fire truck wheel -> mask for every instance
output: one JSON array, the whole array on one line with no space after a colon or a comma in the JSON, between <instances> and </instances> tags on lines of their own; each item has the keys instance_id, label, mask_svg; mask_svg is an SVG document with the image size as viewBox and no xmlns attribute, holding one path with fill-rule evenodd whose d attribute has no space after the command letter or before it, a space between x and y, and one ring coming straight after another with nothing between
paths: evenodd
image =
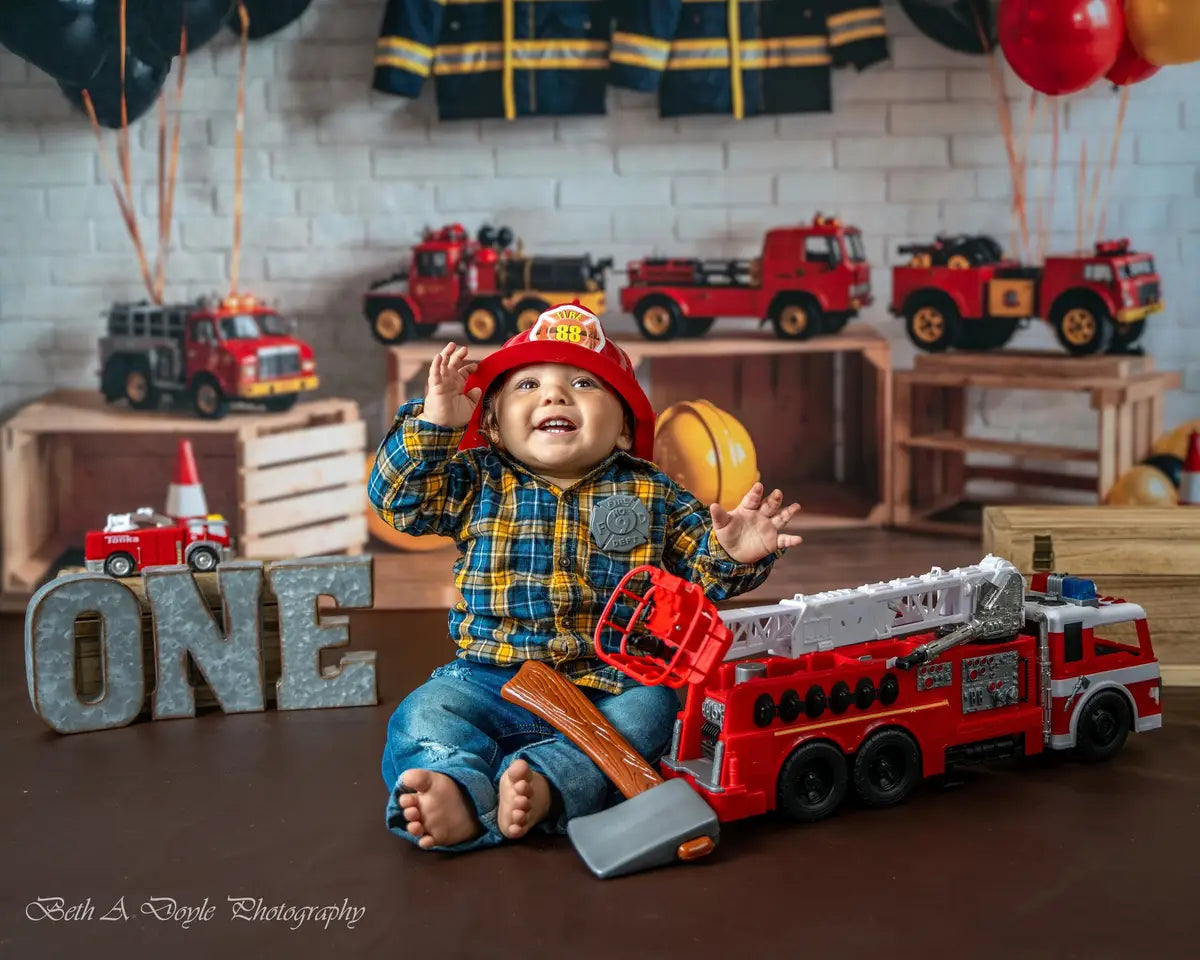
<instances>
[{"instance_id":1,"label":"fire truck wheel","mask_svg":"<svg viewBox=\"0 0 1200 960\"><path fill-rule=\"evenodd\" d=\"M1065 294L1055 302L1050 313L1050 322L1061 345L1072 355L1086 355L1105 352L1111 343L1116 325L1103 303L1092 294Z\"/></svg>"},{"instance_id":2,"label":"fire truck wheel","mask_svg":"<svg viewBox=\"0 0 1200 960\"><path fill-rule=\"evenodd\" d=\"M698 318L692 317L684 318L683 336L687 338L692 338L704 335L713 325L715 318L709 317Z\"/></svg>"},{"instance_id":3,"label":"fire truck wheel","mask_svg":"<svg viewBox=\"0 0 1200 960\"><path fill-rule=\"evenodd\" d=\"M780 298L773 303L769 313L776 335L783 339L803 340L823 331L825 322L819 304L810 297L791 296Z\"/></svg>"},{"instance_id":4,"label":"fire truck wheel","mask_svg":"<svg viewBox=\"0 0 1200 960\"><path fill-rule=\"evenodd\" d=\"M187 564L194 572L208 572L213 570L217 567L219 560L217 552L209 547L198 545L188 557Z\"/></svg>"},{"instance_id":5,"label":"fire truck wheel","mask_svg":"<svg viewBox=\"0 0 1200 960\"><path fill-rule=\"evenodd\" d=\"M836 745L827 741L814 740L803 743L793 751L781 768L777 785L777 806L793 819L802 822L813 822L824 818L834 812L846 795L849 779L845 755Z\"/></svg>"},{"instance_id":6,"label":"fire truck wheel","mask_svg":"<svg viewBox=\"0 0 1200 960\"><path fill-rule=\"evenodd\" d=\"M385 345L398 344L410 338L414 325L413 316L407 304L400 300L381 299L371 301L366 310L372 333L376 340Z\"/></svg>"},{"instance_id":7,"label":"fire truck wheel","mask_svg":"<svg viewBox=\"0 0 1200 960\"><path fill-rule=\"evenodd\" d=\"M135 571L135 561L129 553L119 552L111 555L105 560L104 570L107 575L118 579L130 576Z\"/></svg>"},{"instance_id":8,"label":"fire truck wheel","mask_svg":"<svg viewBox=\"0 0 1200 960\"><path fill-rule=\"evenodd\" d=\"M905 303L904 311L908 336L916 347L929 352L941 352L956 344L961 324L957 309L949 298L932 292L914 295Z\"/></svg>"},{"instance_id":9,"label":"fire truck wheel","mask_svg":"<svg viewBox=\"0 0 1200 960\"><path fill-rule=\"evenodd\" d=\"M224 417L228 410L228 401L220 386L215 379L209 376L203 376L196 381L192 391L193 410L200 418L216 420Z\"/></svg>"},{"instance_id":10,"label":"fire truck wheel","mask_svg":"<svg viewBox=\"0 0 1200 960\"><path fill-rule=\"evenodd\" d=\"M149 366L144 359L133 359L127 364L123 380L123 395L134 409L151 409L158 405L158 391L153 383Z\"/></svg>"},{"instance_id":11,"label":"fire truck wheel","mask_svg":"<svg viewBox=\"0 0 1200 960\"><path fill-rule=\"evenodd\" d=\"M1110 690L1097 693L1083 705L1076 733L1076 753L1082 760L1097 762L1109 760L1121 749L1131 728L1131 718L1128 704L1122 694Z\"/></svg>"},{"instance_id":12,"label":"fire truck wheel","mask_svg":"<svg viewBox=\"0 0 1200 960\"><path fill-rule=\"evenodd\" d=\"M532 298L519 301L513 311L513 315L515 319L515 332L519 333L531 329L541 314L550 308L550 304L543 300Z\"/></svg>"},{"instance_id":13,"label":"fire truck wheel","mask_svg":"<svg viewBox=\"0 0 1200 960\"><path fill-rule=\"evenodd\" d=\"M684 333L685 327L681 310L675 302L664 296L650 296L637 303L634 309L635 318L642 335L647 339L653 341L670 340Z\"/></svg>"},{"instance_id":14,"label":"fire truck wheel","mask_svg":"<svg viewBox=\"0 0 1200 960\"><path fill-rule=\"evenodd\" d=\"M854 761L853 777L856 793L863 803L871 807L883 807L896 804L904 800L921 781L922 774L920 751L915 741L907 732L897 729L885 729L872 734L858 750Z\"/></svg>"},{"instance_id":15,"label":"fire truck wheel","mask_svg":"<svg viewBox=\"0 0 1200 960\"><path fill-rule=\"evenodd\" d=\"M507 339L509 319L502 306L496 303L480 301L470 307L464 320L464 325L467 338L474 343L499 343Z\"/></svg>"}]
</instances>

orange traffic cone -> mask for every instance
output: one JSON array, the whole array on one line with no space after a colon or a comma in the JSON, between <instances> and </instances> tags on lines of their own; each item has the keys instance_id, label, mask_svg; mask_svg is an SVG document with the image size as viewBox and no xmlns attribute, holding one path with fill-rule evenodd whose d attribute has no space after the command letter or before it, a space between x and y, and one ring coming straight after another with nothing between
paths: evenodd
<instances>
[{"instance_id":1,"label":"orange traffic cone","mask_svg":"<svg viewBox=\"0 0 1200 960\"><path fill-rule=\"evenodd\" d=\"M1178 493L1178 504L1200 506L1200 432L1193 430L1190 435L1186 458L1182 469Z\"/></svg>"},{"instance_id":2,"label":"orange traffic cone","mask_svg":"<svg viewBox=\"0 0 1200 960\"><path fill-rule=\"evenodd\" d=\"M200 481L190 440L180 439L178 446L174 477L168 489L166 505L166 515L178 519L207 516L208 511L204 490Z\"/></svg>"}]
</instances>

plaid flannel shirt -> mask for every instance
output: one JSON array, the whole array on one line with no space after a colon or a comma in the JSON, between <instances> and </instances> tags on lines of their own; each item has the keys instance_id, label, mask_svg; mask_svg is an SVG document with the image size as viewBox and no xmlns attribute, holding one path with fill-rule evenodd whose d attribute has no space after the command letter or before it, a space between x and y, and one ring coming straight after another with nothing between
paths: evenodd
<instances>
[{"instance_id":1,"label":"plaid flannel shirt","mask_svg":"<svg viewBox=\"0 0 1200 960\"><path fill-rule=\"evenodd\" d=\"M751 590L763 582L782 549L750 565L732 560L713 534L710 514L701 502L648 462L617 450L579 481L562 491L491 447L457 451L464 429L438 426L420 419L424 403L419 399L404 403L379 448L368 486L369 502L387 523L410 534L441 534L455 539L460 555L453 566L461 598L450 611L449 626L461 657L501 665L532 659L547 661L577 684L615 693L638 683L596 658L591 642L599 619L621 578L636 565L651 564L700 585L714 602ZM649 541L624 552L603 552L590 534L589 522L595 505L615 494L633 494L644 504L650 516Z\"/></svg>"}]
</instances>

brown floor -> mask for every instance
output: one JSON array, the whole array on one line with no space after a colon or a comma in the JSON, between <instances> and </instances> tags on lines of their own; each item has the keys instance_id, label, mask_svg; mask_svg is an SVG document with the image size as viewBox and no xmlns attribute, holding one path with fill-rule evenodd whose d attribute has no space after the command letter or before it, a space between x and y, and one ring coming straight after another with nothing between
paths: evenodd
<instances>
[{"instance_id":1,"label":"brown floor","mask_svg":"<svg viewBox=\"0 0 1200 960\"><path fill-rule=\"evenodd\" d=\"M1165 729L1133 737L1110 764L1090 768L1056 756L981 768L952 790L927 787L901 807L879 813L848 809L820 824L800 828L769 817L723 825L720 848L705 861L611 881L593 879L565 839L537 839L461 857L423 854L385 831L379 759L386 720L399 699L449 654L442 611L351 614L353 647L377 650L381 703L375 708L202 717L65 737L52 733L31 710L23 677L22 620L0 618L0 819L0 957L216 957L362 956L500 958L784 957L1143 958L1195 957L1195 884L1200 846L1200 690L1167 689ZM826 553L831 586L927 569L930 557L878 542L868 558ZM264 907L345 906L366 909L356 926L232 920L228 897L262 898ZM216 907L212 918L186 929L138 912L151 897ZM69 905L91 898L92 920L27 920L28 903L59 896ZM130 920L99 920L122 896Z\"/></svg>"}]
</instances>

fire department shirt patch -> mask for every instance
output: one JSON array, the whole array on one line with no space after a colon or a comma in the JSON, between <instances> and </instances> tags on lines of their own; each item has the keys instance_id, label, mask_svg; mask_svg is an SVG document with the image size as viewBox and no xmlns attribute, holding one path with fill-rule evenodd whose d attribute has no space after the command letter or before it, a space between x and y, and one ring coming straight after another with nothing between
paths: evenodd
<instances>
[{"instance_id":1,"label":"fire department shirt patch","mask_svg":"<svg viewBox=\"0 0 1200 960\"><path fill-rule=\"evenodd\" d=\"M613 495L598 503L593 509L590 520L590 533L600 548L607 552L627 552L649 541L650 517L645 505L636 497L631 495Z\"/></svg>"}]
</instances>

